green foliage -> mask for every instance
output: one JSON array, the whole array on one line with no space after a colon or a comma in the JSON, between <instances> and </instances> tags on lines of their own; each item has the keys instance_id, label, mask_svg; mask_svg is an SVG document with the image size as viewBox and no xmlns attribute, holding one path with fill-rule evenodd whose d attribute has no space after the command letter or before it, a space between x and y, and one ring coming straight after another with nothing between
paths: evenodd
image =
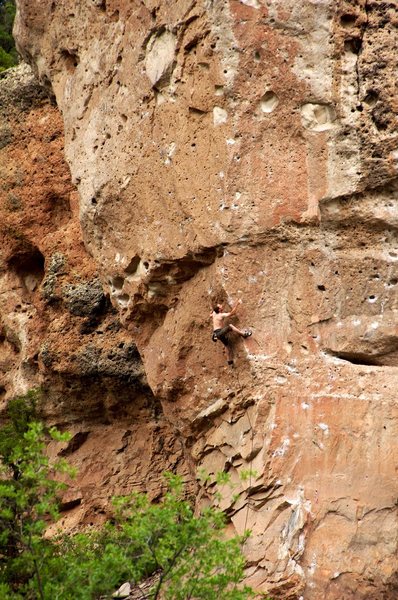
<instances>
[{"instance_id":1,"label":"green foliage","mask_svg":"<svg viewBox=\"0 0 398 600\"><path fill-rule=\"evenodd\" d=\"M19 397L10 402L8 410L9 422L0 429L0 584L5 590L7 585L14 586L22 591L26 591L34 584L38 591L38 595L33 597L43 598L41 591L42 586L40 565L51 552L51 543L43 537L49 520L56 520L58 516L56 497L64 485L54 480L53 474L57 472L70 472L69 468L65 461L59 460L51 464L45 453L47 436L58 441L64 441L70 437L51 428L46 432L40 421L30 421L36 413L37 392L32 392L25 397Z\"/></svg>"},{"instance_id":2,"label":"green foliage","mask_svg":"<svg viewBox=\"0 0 398 600\"><path fill-rule=\"evenodd\" d=\"M245 600L254 596L253 590L241 584L244 574L244 558L240 549L244 538L225 539L225 522L223 513L209 507L196 516L191 505L184 497L183 481L178 477L167 473L168 490L161 502L153 505L145 494L135 494L114 500L114 518L100 530L71 536L62 535L49 539L44 535L47 526L58 519L57 495L64 486L53 479L55 473L69 471L65 461L50 462L44 450L49 438L65 441L68 437L54 429L46 431L36 416L37 393L31 393L28 397L15 399L9 406L9 423L0 429L0 598L38 600L90 600L109 597L125 580L136 584L155 574L155 582L149 596L152 600Z\"/></svg>"},{"instance_id":3,"label":"green foliage","mask_svg":"<svg viewBox=\"0 0 398 600\"><path fill-rule=\"evenodd\" d=\"M0 456L4 465L9 464L11 454L14 448L19 442L28 429L29 425L32 421L37 420L37 406L40 396L38 390L31 390L24 396L20 396L13 399L8 403L7 412L8 422L0 428Z\"/></svg>"},{"instance_id":4,"label":"green foliage","mask_svg":"<svg viewBox=\"0 0 398 600\"><path fill-rule=\"evenodd\" d=\"M18 60L18 56L15 48L15 44L12 35L12 30L16 9L14 0L0 0L0 72L17 64Z\"/></svg>"},{"instance_id":5,"label":"green foliage","mask_svg":"<svg viewBox=\"0 0 398 600\"><path fill-rule=\"evenodd\" d=\"M12 55L8 53L0 46L0 72L10 68L16 65L16 61L15 59Z\"/></svg>"},{"instance_id":6,"label":"green foliage","mask_svg":"<svg viewBox=\"0 0 398 600\"><path fill-rule=\"evenodd\" d=\"M3 48L8 52L14 47L14 43L11 36L10 40L10 34L12 33L12 29L16 11L15 0L0 0L0 43Z\"/></svg>"},{"instance_id":7,"label":"green foliage","mask_svg":"<svg viewBox=\"0 0 398 600\"><path fill-rule=\"evenodd\" d=\"M103 596L108 597L124 580L137 584L153 573L158 573L158 578L151 592L150 599L181 600L195 599L200 600L245 600L254 596L252 590L239 584L244 575L244 560L241 550L242 538L224 539L224 514L208 507L201 515L195 516L189 501L184 500L182 480L178 477L167 474L169 490L160 504L151 504L144 493L115 499L115 520L104 527L101 531L58 539L58 552L47 563L43 584L44 598L86 600Z\"/></svg>"}]
</instances>

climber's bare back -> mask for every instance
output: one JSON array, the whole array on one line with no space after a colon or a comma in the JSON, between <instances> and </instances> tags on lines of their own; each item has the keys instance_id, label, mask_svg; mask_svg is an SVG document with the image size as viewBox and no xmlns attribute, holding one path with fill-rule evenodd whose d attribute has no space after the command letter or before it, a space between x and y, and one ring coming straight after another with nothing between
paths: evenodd
<instances>
[{"instance_id":1,"label":"climber's bare back","mask_svg":"<svg viewBox=\"0 0 398 600\"><path fill-rule=\"evenodd\" d=\"M212 315L213 323L213 330L219 329L223 328L225 318L228 317L230 313L223 313L221 312L217 313L213 311Z\"/></svg>"}]
</instances>

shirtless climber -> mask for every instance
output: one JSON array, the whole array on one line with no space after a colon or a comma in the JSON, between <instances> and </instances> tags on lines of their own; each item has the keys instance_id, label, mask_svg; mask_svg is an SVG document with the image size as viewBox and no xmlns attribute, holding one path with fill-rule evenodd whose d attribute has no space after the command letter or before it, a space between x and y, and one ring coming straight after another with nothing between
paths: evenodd
<instances>
[{"instance_id":1,"label":"shirtless climber","mask_svg":"<svg viewBox=\"0 0 398 600\"><path fill-rule=\"evenodd\" d=\"M250 337L253 333L249 330L241 330L231 324L224 326L224 320L229 317L235 314L239 306L242 302L240 298L234 305L230 312L223 312L223 308L222 304L217 304L213 309L211 315L213 322L213 333L212 337L213 341L220 340L226 348L228 364L233 366L233 351L228 338L228 334L231 330L244 338Z\"/></svg>"}]
</instances>

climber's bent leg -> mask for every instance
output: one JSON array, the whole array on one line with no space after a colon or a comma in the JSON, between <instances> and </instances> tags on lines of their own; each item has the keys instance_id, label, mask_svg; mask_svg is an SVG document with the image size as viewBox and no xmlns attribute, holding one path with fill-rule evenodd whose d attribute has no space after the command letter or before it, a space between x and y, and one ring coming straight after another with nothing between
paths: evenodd
<instances>
[{"instance_id":1,"label":"climber's bent leg","mask_svg":"<svg viewBox=\"0 0 398 600\"><path fill-rule=\"evenodd\" d=\"M253 333L249 330L241 330L234 326L235 325L230 324L229 327L230 329L241 336L245 338L250 337L252 334Z\"/></svg>"}]
</instances>

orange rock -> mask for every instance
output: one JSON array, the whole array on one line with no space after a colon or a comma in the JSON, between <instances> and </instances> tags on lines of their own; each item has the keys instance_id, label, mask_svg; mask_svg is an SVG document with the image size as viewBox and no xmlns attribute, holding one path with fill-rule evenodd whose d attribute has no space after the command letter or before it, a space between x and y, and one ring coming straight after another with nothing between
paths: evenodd
<instances>
[{"instance_id":1,"label":"orange rock","mask_svg":"<svg viewBox=\"0 0 398 600\"><path fill-rule=\"evenodd\" d=\"M65 152L79 196L79 212L87 258L64 201L54 205L32 192L55 181L59 195L70 189L72 212L77 213L77 197L58 159L49 178L52 155L25 136L31 162L32 183L25 192L30 222L47 222L48 234L27 223L29 250L18 238L13 210L5 243L4 299L11 315L22 291L30 299L44 286L53 302L40 300L41 313L31 334L22 336L27 318L15 315L4 324L4 364L19 373L21 347L37 348L42 339L38 365L79 388L82 381L106 378L79 392L71 410L54 391L50 414L54 420L104 419L129 421L137 410L150 428L149 398L181 439L191 468L227 469L244 501L235 506L231 495L222 500L238 531L252 525L253 535L246 544L249 582L279 599L333 600L397 597L396 518L397 411L396 404L398 250L394 233L397 225L396 74L397 15L394 6L385 4L249 0L133 3L116 0L100 3L58 2L44 15L39 0L20 0L16 32L19 48L44 81L50 82L65 123ZM244 301L236 322L254 331L250 341L236 340L236 369L227 369L221 345L212 343L208 315L213 301L232 302L240 296ZM101 323L64 312L63 287L85 285L99 279L114 308ZM19 159L2 167L15 188L21 179ZM57 259L70 238L67 274ZM131 349L136 367L127 369L128 353L116 351L123 342ZM126 374L118 388L105 386L114 372ZM170 457L183 467L172 438L167 436ZM131 398L131 377L141 383L139 400ZM26 123L46 131L41 112ZM133 462L140 483L147 472L137 457ZM73 280L73 269L81 270L84 263L84 281ZM74 324L84 318L84 335ZM200 490L200 497L212 494L212 488ZM9 144L10 132L4 131L1 138ZM94 476L92 487L105 483ZM25 263L40 265L27 272Z\"/></svg>"}]
</instances>

